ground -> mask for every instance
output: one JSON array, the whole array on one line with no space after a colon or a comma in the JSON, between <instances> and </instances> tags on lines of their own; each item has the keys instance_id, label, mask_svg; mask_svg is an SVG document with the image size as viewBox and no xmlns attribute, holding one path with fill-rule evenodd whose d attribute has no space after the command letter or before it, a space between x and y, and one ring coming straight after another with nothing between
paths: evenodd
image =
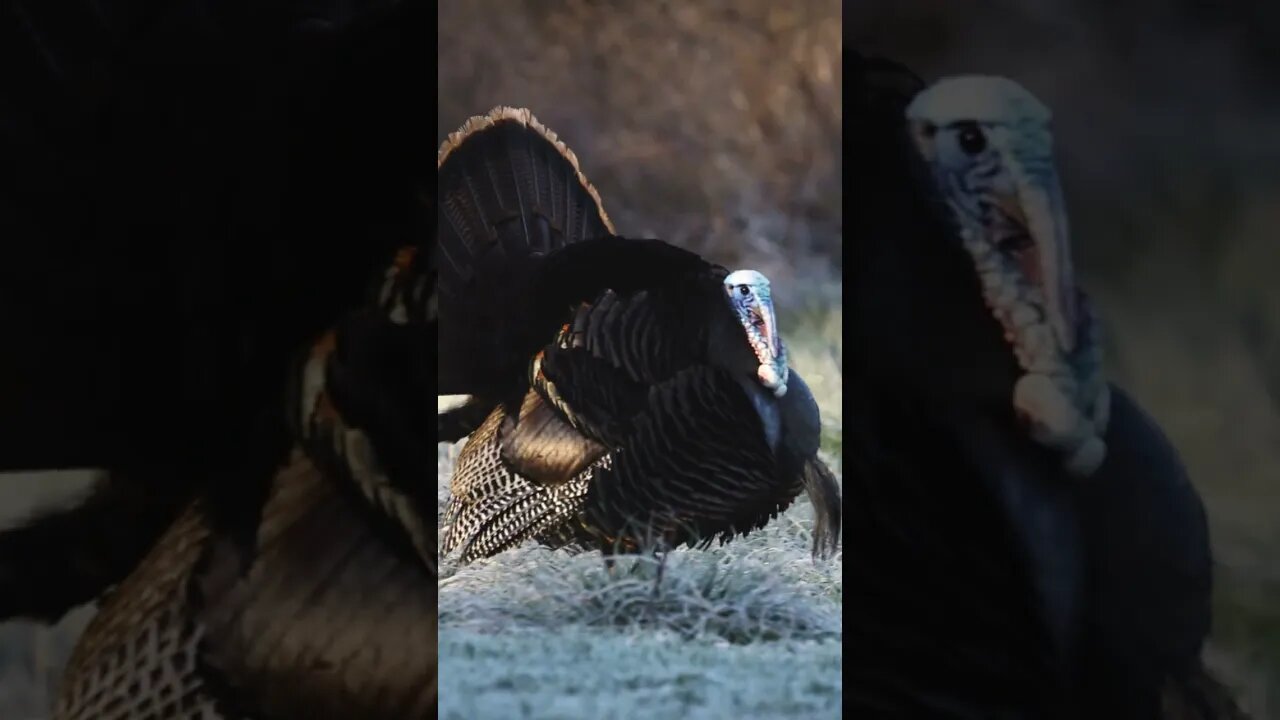
<instances>
[{"instance_id":1,"label":"ground","mask_svg":"<svg viewBox=\"0 0 1280 720\"><path fill-rule=\"evenodd\" d=\"M598 551L574 555L530 545L460 568L446 558L440 586L441 720L617 718L621 720L676 717L706 720L840 717L841 655L842 553L824 561L811 558L812 507L803 499L762 530L709 551L681 550L671 553L661 585L655 585L655 562L635 557L620 564L610 579ZM835 471L840 469L841 405L839 311L822 318L800 319L787 334L791 362L819 399L824 421L824 457ZM453 459L462 444L441 450L438 467L442 507Z\"/></svg>"}]
</instances>

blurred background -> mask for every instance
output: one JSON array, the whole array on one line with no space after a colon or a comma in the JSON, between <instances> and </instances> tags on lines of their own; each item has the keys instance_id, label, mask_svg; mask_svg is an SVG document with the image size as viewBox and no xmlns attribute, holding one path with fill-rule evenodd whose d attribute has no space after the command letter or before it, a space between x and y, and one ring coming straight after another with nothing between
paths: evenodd
<instances>
[{"instance_id":1,"label":"blurred background","mask_svg":"<svg viewBox=\"0 0 1280 720\"><path fill-rule=\"evenodd\" d=\"M656 237L688 247L729 265L750 264L770 276L784 306L839 304L841 267L841 7L833 0L780 3L749 1L619 3L582 0L551 2L484 0L476 2L441 2L438 13L439 138L456 129L468 118L500 104L528 107L576 152L621 234Z\"/></svg>"},{"instance_id":2,"label":"blurred background","mask_svg":"<svg viewBox=\"0 0 1280 720\"><path fill-rule=\"evenodd\" d=\"M1109 372L1155 416L1182 453L1208 505L1217 564L1214 631L1209 657L1257 718L1280 718L1280 236L1280 49L1273 32L1280 24L1280 4L1249 1L1213 5L1183 1L1110 3L1097 0L1052 0L938 3L927 0L859 1L846 5L845 29L855 49L903 61L927 81L951 74L987 73L1008 76L1024 85L1053 109L1057 157L1065 188L1080 278L1106 322Z\"/></svg>"}]
</instances>

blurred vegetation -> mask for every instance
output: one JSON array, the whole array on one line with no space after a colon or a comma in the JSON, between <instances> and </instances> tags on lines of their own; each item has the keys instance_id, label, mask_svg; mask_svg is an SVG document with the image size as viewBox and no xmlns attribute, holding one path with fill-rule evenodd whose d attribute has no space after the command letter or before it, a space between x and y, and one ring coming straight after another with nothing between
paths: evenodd
<instances>
[{"instance_id":1,"label":"blurred vegetation","mask_svg":"<svg viewBox=\"0 0 1280 720\"><path fill-rule=\"evenodd\" d=\"M1179 447L1208 506L1217 561L1215 633L1208 656L1257 718L1280 717L1280 285L1280 82L1280 50L1271 34L1280 20L1280 5L1255 1L1213 5L1186 1L1114 3L1059 0L938 3L925 0L852 3L844 19L855 47L905 62L928 81L948 74L987 73L1009 76L1023 84L1053 108L1058 160L1066 192L1079 273L1105 320L1111 375L1139 398Z\"/></svg>"},{"instance_id":2,"label":"blurred vegetation","mask_svg":"<svg viewBox=\"0 0 1280 720\"><path fill-rule=\"evenodd\" d=\"M439 137L456 129L465 119L501 104L528 107L576 152L621 234L656 237L688 247L729 266L749 264L771 276L781 305L839 305L842 256L841 6L834 0L779 3L738 1L625 3L582 0L555 2L485 0L444 2L439 5Z\"/></svg>"}]
</instances>

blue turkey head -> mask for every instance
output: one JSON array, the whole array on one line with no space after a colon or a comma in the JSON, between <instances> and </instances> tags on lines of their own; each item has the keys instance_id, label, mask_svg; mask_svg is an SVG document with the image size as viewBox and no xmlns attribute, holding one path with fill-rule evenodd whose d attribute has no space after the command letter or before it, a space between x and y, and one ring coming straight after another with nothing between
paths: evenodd
<instances>
[{"instance_id":1,"label":"blue turkey head","mask_svg":"<svg viewBox=\"0 0 1280 720\"><path fill-rule=\"evenodd\" d=\"M724 285L731 306L744 329L749 343L759 363L757 379L777 397L782 397L787 392L788 370L786 352L779 333L774 305L772 300L769 280L762 274L753 270L739 270L726 275Z\"/></svg>"},{"instance_id":2,"label":"blue turkey head","mask_svg":"<svg viewBox=\"0 0 1280 720\"><path fill-rule=\"evenodd\" d=\"M1068 469L1082 477L1092 474L1105 458L1104 436L1109 414L1109 389L1102 374L1097 325L1075 283L1065 205L1054 161L1049 109L1019 84L1002 77L964 76L941 80L917 95L905 111L917 149L931 169L935 184L948 207L962 244L971 257L986 301L1025 373L1013 387L1013 405L1037 441L1064 452Z\"/></svg>"}]
</instances>

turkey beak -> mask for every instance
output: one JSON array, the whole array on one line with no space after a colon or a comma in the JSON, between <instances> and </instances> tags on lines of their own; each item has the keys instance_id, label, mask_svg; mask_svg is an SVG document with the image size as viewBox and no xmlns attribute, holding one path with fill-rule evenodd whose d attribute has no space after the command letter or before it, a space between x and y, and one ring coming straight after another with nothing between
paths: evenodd
<instances>
[{"instance_id":1,"label":"turkey beak","mask_svg":"<svg viewBox=\"0 0 1280 720\"><path fill-rule=\"evenodd\" d=\"M1051 162L1039 161L1032 167L1006 152L1005 157L1014 177L1014 196L1002 195L995 200L1007 217L1022 227L1030 239L1030 247L1022 251L1020 262L1024 275L1043 290L1045 298L1045 313L1062 350L1069 353L1074 350L1077 339L1077 310L1069 231L1060 183Z\"/></svg>"}]
</instances>

